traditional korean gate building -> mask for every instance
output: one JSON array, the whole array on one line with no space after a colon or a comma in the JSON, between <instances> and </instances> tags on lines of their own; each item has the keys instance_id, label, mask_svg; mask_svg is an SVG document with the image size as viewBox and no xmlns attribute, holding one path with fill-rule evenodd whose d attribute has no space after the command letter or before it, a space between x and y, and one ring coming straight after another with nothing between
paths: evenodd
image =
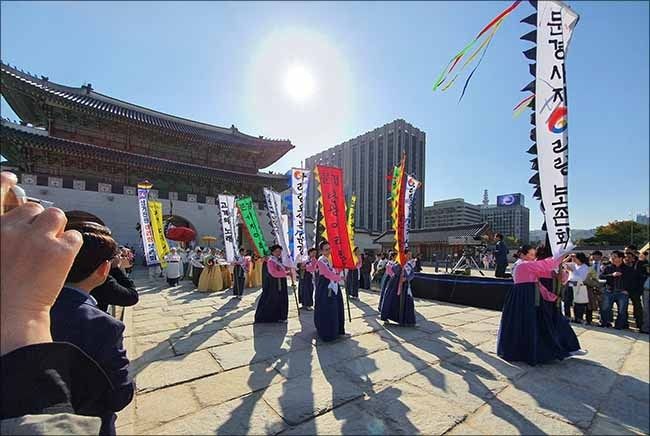
<instances>
[{"instance_id":1,"label":"traditional korean gate building","mask_svg":"<svg viewBox=\"0 0 650 436\"><path fill-rule=\"evenodd\" d=\"M257 203L263 202L262 188L266 186L281 190L287 187L287 178L280 174L264 173L259 170L274 163L294 147L289 140L278 140L244 134L235 127L225 128L177 117L116 99L96 92L89 83L80 87L71 87L51 82L46 76L37 77L1 62L1 94L20 119L19 124L3 119L0 134L1 153L9 160L5 164L17 173L21 184L29 195L49 201L66 211L74 210L96 216L108 225L121 243L139 245L139 235L135 228L138 218L136 187L138 182L147 179L154 185L151 195L163 202L164 213L169 214L171 205L175 221L195 228L198 236L219 234L215 199L218 194L226 192L237 195L251 195Z\"/></svg>"}]
</instances>

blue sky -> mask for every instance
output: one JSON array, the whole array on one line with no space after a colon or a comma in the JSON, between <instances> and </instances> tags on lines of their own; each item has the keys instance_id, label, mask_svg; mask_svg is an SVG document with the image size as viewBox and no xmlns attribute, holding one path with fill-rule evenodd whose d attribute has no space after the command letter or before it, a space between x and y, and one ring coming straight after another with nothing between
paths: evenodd
<instances>
[{"instance_id":1,"label":"blue sky","mask_svg":"<svg viewBox=\"0 0 650 436\"><path fill-rule=\"evenodd\" d=\"M297 148L270 169L284 171L311 154L401 117L427 133L426 203L457 196L478 204L487 188L493 203L497 194L523 192L531 212L531 229L539 228L542 218L529 186L528 115L513 120L511 110L525 95L518 91L531 80L522 50L531 46L518 38L531 28L518 22L533 11L527 3L520 6L500 28L462 103L458 104L459 87L444 93L431 93L432 84L440 69L494 16L510 4L508 2L219 3L127 2L107 3L1 2L1 53L3 61L73 87L90 81L98 92L172 114L224 126L233 124L246 133L291 139ZM648 144L649 4L645 2L580 2L568 2L581 15L567 61L568 90L570 105L570 173L572 226L586 228L648 210ZM294 61L312 69L317 96L303 105L285 98L280 73ZM2 116L16 118L3 100Z\"/></svg>"}]
</instances>

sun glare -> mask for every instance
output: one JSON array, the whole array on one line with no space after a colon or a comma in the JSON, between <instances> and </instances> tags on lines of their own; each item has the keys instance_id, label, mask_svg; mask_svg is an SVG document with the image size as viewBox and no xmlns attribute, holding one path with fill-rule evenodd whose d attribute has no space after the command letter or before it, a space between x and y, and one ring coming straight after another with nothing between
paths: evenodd
<instances>
[{"instance_id":1,"label":"sun glare","mask_svg":"<svg viewBox=\"0 0 650 436\"><path fill-rule=\"evenodd\" d=\"M310 99L315 94L315 81L312 73L307 67L301 64L294 64L289 67L286 74L284 83L285 88L289 95L295 102L302 103Z\"/></svg>"}]
</instances>

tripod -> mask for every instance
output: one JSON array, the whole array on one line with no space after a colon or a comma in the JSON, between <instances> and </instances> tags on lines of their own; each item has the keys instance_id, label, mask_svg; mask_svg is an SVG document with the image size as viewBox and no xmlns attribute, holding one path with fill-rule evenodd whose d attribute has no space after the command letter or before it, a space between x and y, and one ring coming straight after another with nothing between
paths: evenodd
<instances>
[{"instance_id":1,"label":"tripod","mask_svg":"<svg viewBox=\"0 0 650 436\"><path fill-rule=\"evenodd\" d=\"M469 268L476 267L476 268L482 276L485 276L481 269L472 255L468 255L464 250L462 255L456 264L451 270L451 274L455 274L459 270L469 267Z\"/></svg>"}]
</instances>

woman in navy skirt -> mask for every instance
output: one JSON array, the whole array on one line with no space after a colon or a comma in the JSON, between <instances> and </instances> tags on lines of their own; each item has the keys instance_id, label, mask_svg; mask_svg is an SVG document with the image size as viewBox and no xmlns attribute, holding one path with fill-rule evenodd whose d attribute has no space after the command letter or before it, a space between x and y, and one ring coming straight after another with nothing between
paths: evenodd
<instances>
[{"instance_id":1,"label":"woman in navy skirt","mask_svg":"<svg viewBox=\"0 0 650 436\"><path fill-rule=\"evenodd\" d=\"M347 270L346 281L346 291L351 299L358 299L358 294L360 283L360 269L362 264L362 260L359 252L359 248L355 246L353 253L357 258L357 262L354 269Z\"/></svg>"},{"instance_id":2,"label":"woman in navy skirt","mask_svg":"<svg viewBox=\"0 0 650 436\"><path fill-rule=\"evenodd\" d=\"M281 258L282 249L279 245L275 245L270 248L272 254L265 263L266 267L263 271L264 273L262 294L258 302L255 315L255 323L286 322L288 315L288 308L287 271L282 263Z\"/></svg>"},{"instance_id":3,"label":"woman in navy skirt","mask_svg":"<svg viewBox=\"0 0 650 436\"><path fill-rule=\"evenodd\" d=\"M520 249L524 260L517 267L514 278L514 285L507 295L504 304L497 342L497 355L508 361L521 361L531 365L563 359L578 351L580 347L576 336L568 322L559 312L556 303L557 295L540 282L541 277L550 277L552 271L569 258L558 257L535 260L537 250L530 246L524 246Z\"/></svg>"},{"instance_id":4,"label":"woman in navy skirt","mask_svg":"<svg viewBox=\"0 0 650 436\"><path fill-rule=\"evenodd\" d=\"M312 310L313 303L313 298L315 278L314 276L317 269L317 248L312 248L308 250L309 259L306 262L302 263L300 268L299 291L299 301L303 308L307 310Z\"/></svg>"},{"instance_id":5,"label":"woman in navy skirt","mask_svg":"<svg viewBox=\"0 0 650 436\"><path fill-rule=\"evenodd\" d=\"M393 267L395 264L394 260L396 256L395 252L391 251L388 256L388 260L385 266L385 272L381 278L380 285L380 295L378 311L381 312L383 304L385 294L388 281L392 277L393 273Z\"/></svg>"},{"instance_id":6,"label":"woman in navy skirt","mask_svg":"<svg viewBox=\"0 0 650 436\"><path fill-rule=\"evenodd\" d=\"M550 298L543 298L540 303L543 320L548 329L553 331L556 338L561 347L570 351L574 352L580 349L579 341L568 320L561 311L557 299L559 298L553 292L551 295L547 294ZM544 273L539 276L540 289L553 291L553 271L548 271ZM542 260L550 257L550 252L543 246L537 248L536 252L537 260Z\"/></svg>"},{"instance_id":7,"label":"woman in navy skirt","mask_svg":"<svg viewBox=\"0 0 650 436\"><path fill-rule=\"evenodd\" d=\"M396 262L386 268L391 270L391 276L388 281L384 295L380 314L381 320L387 322L390 320L406 326L414 326L416 323L413 298L410 284L415 274L415 261L411 259L411 252L407 249L404 254L406 258L406 262L403 268Z\"/></svg>"},{"instance_id":8,"label":"woman in navy skirt","mask_svg":"<svg viewBox=\"0 0 650 436\"><path fill-rule=\"evenodd\" d=\"M317 262L318 270L318 275L315 293L314 323L319 337L324 341L331 341L335 339L339 336L345 334L345 323L343 297L339 284L341 278L331 265L328 258L330 254L330 244L326 241L322 241L319 245L321 256Z\"/></svg>"}]
</instances>

